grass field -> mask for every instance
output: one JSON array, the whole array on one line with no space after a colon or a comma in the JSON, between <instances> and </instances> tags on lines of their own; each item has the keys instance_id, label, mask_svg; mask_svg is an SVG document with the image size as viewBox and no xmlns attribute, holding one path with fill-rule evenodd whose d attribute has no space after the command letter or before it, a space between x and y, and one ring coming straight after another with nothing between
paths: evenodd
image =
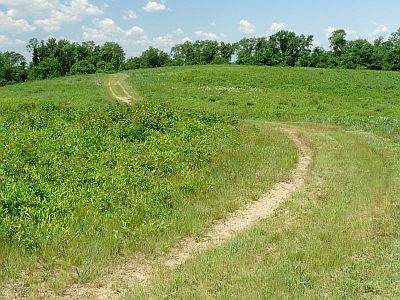
<instances>
[{"instance_id":1,"label":"grass field","mask_svg":"<svg viewBox=\"0 0 400 300\"><path fill-rule=\"evenodd\" d=\"M398 197L400 184L400 74L389 72L224 66L205 66L128 71L125 81L141 101L130 108L111 101L106 89L107 75L82 76L28 83L0 89L0 137L2 144L0 159L0 279L4 283L12 279L24 282L18 293L36 297L42 282L60 295L68 283L93 281L120 257L140 253L150 256L168 249L187 236L199 237L216 220L257 198L277 181L288 178L298 156L298 149L278 128L289 125L313 148L313 164L304 189L288 200L273 216L220 247L210 249L172 272L160 270L154 274L153 285L126 293L126 298L216 298L220 299L267 298L400 298L400 222Z\"/></svg>"},{"instance_id":2,"label":"grass field","mask_svg":"<svg viewBox=\"0 0 400 300\"><path fill-rule=\"evenodd\" d=\"M171 274L161 270L154 280L155 286L125 295L127 299L323 299L398 299L400 295L400 245L399 241L400 215L398 195L400 195L400 147L385 139L366 132L348 132L336 128L308 125L299 128L303 138L315 149L314 166L304 191L297 194L278 210L274 217L261 223L253 229L240 235L220 248L214 248L195 258Z\"/></svg>"},{"instance_id":3,"label":"grass field","mask_svg":"<svg viewBox=\"0 0 400 300\"><path fill-rule=\"evenodd\" d=\"M129 82L142 97L148 101L167 102L177 107L193 110L210 111L233 116L243 119L255 119L282 122L309 122L350 126L370 131L375 130L390 136L399 136L400 120L400 88L398 84L400 77L399 72L388 72L295 68L283 68L248 66L206 66L202 67L164 68L153 70L144 69L135 71L130 74Z\"/></svg>"},{"instance_id":4,"label":"grass field","mask_svg":"<svg viewBox=\"0 0 400 300\"><path fill-rule=\"evenodd\" d=\"M0 277L3 282L10 278L19 278L21 269L27 274L24 278L27 288L18 292L32 292L32 284L44 281L50 283L50 288L61 292L65 284L90 280L101 274L113 259L137 252L152 253L169 248L187 235L199 235L216 219L222 218L248 201L255 199L276 182L287 177L297 158L297 150L284 134L265 125L256 126L209 113L187 112L156 104L144 104L127 107L106 100L105 87L98 89L98 77L70 77L60 84L61 79L24 84L19 91L15 86L2 89L0 116L0 137L2 144L0 159ZM65 86L73 86L74 81L81 87L72 98ZM33 99L30 90L41 90ZM51 100L49 91L53 91L55 101ZM10 94L20 100L10 101Z\"/></svg>"},{"instance_id":5,"label":"grass field","mask_svg":"<svg viewBox=\"0 0 400 300\"><path fill-rule=\"evenodd\" d=\"M126 295L127 299L158 298L187 299L195 298L240 299L280 298L289 299L305 298L309 299L330 298L340 299L379 298L396 299L400 297L400 218L399 214L400 176L400 88L396 83L400 78L398 73L362 71L245 67L234 66L176 69L142 70L131 74L130 82L145 99L167 102L174 106L201 111L206 110L247 119L265 120L273 122L292 122L314 151L314 164L305 190L291 199L270 219L219 248L212 249L184 265L172 274L161 270L155 277L153 286Z\"/></svg>"}]
</instances>

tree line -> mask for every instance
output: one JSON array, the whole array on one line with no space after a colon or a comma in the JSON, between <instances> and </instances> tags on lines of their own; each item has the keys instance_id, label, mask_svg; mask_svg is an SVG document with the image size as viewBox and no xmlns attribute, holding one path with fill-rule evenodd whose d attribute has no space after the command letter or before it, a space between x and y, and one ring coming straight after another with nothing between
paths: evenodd
<instances>
[{"instance_id":1,"label":"tree line","mask_svg":"<svg viewBox=\"0 0 400 300\"><path fill-rule=\"evenodd\" d=\"M313 47L313 35L299 35L290 31L282 30L268 37L250 38L245 38L236 43L227 43L207 40L193 42L189 41L173 46L170 53L151 47L138 56L126 59L123 48L118 43L108 42L102 45L97 45L93 42L73 43L64 39L58 41L50 37L47 41L30 40L27 47L32 55L32 60L28 63L23 55L11 51L0 53L0 86L30 80L58 77L67 75L101 73L111 73L128 69L151 68L166 66L174 66L234 63L244 65L255 65L330 68L384 70L400 71L400 29L393 33L385 40L382 36L376 39L372 43L365 39L347 40L345 30L340 29L333 32L329 38L330 47L327 51L321 47Z\"/></svg>"}]
</instances>

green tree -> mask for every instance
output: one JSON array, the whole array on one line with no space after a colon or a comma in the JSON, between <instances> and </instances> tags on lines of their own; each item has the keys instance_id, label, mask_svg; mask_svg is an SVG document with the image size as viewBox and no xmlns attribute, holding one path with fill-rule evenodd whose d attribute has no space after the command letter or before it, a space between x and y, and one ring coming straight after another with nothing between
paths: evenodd
<instances>
[{"instance_id":1,"label":"green tree","mask_svg":"<svg viewBox=\"0 0 400 300\"><path fill-rule=\"evenodd\" d=\"M230 63L232 59L232 57L236 50L236 45L234 44L227 43L221 42L219 46L218 52L220 57L221 57L225 64L226 63Z\"/></svg>"},{"instance_id":2,"label":"green tree","mask_svg":"<svg viewBox=\"0 0 400 300\"><path fill-rule=\"evenodd\" d=\"M132 57L128 59L125 65L125 69L130 70L138 69L141 68L142 64L141 58L139 57Z\"/></svg>"},{"instance_id":3,"label":"green tree","mask_svg":"<svg viewBox=\"0 0 400 300\"><path fill-rule=\"evenodd\" d=\"M99 58L107 64L108 62L112 67L112 71L118 71L123 69L123 66L125 62L125 53L123 49L119 44L112 42L106 42L105 44L100 47L100 49Z\"/></svg>"},{"instance_id":4,"label":"green tree","mask_svg":"<svg viewBox=\"0 0 400 300\"><path fill-rule=\"evenodd\" d=\"M167 64L169 60L169 57L167 53L156 48L150 47L149 49L143 52L140 59L141 59L141 67L148 68L154 68L163 66Z\"/></svg>"},{"instance_id":5,"label":"green tree","mask_svg":"<svg viewBox=\"0 0 400 300\"><path fill-rule=\"evenodd\" d=\"M288 66L294 66L298 64L300 56L309 56L311 53L311 47L313 39L312 35L306 36L302 35L298 36L293 32L283 30L278 32L271 36L269 40L269 44L272 49L272 53L277 57L277 61L279 65Z\"/></svg>"},{"instance_id":6,"label":"green tree","mask_svg":"<svg viewBox=\"0 0 400 300\"><path fill-rule=\"evenodd\" d=\"M333 50L335 54L342 54L347 43L346 38L346 31L342 29L338 29L338 30L333 31L330 37L329 36L330 46L332 50Z\"/></svg>"},{"instance_id":7,"label":"green tree","mask_svg":"<svg viewBox=\"0 0 400 300\"><path fill-rule=\"evenodd\" d=\"M84 74L92 74L96 73L96 67L91 63L87 60L82 60L77 62L71 67L69 74L70 73L71 75Z\"/></svg>"}]
</instances>

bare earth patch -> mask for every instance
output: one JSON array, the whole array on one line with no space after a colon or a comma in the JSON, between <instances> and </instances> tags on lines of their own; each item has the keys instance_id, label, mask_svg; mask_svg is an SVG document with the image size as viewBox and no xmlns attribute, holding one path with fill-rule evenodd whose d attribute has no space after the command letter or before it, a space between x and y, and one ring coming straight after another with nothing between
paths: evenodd
<instances>
[{"instance_id":1,"label":"bare earth patch","mask_svg":"<svg viewBox=\"0 0 400 300\"><path fill-rule=\"evenodd\" d=\"M122 81L124 79L122 79L120 74L115 75L109 77L111 78L109 79L107 84L107 88L112 97L117 100L123 103L130 105L135 100L133 96L127 91Z\"/></svg>"}]
</instances>

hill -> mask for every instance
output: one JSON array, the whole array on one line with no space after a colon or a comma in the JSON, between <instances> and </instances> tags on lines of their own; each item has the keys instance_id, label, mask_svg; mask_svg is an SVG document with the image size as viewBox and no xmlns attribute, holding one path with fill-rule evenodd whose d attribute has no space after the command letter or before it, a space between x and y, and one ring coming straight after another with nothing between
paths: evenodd
<instances>
[{"instance_id":1,"label":"hill","mask_svg":"<svg viewBox=\"0 0 400 300\"><path fill-rule=\"evenodd\" d=\"M135 94L139 102L129 106L117 104L107 92L108 75L80 76L26 83L0 89L0 138L3 144L0 163L0 229L0 278L9 292L35 297L44 291L61 297L73 282L84 288L90 282L103 278L119 265L121 256L128 259L140 255L150 258L168 251L187 237L201 238L212 224L258 198L278 182L289 180L300 152L282 129L287 127L311 148L313 161L302 188L294 194L268 219L219 246L212 247L174 270L154 267L151 284L124 294L125 298L258 298L262 296L292 298L343 297L347 298L382 297L396 298L399 294L398 276L400 269L398 253L400 148L399 107L400 89L396 84L400 75L389 72L225 66L146 69L127 72L124 78L125 88ZM126 291L124 282L116 278L114 290Z\"/></svg>"}]
</instances>

